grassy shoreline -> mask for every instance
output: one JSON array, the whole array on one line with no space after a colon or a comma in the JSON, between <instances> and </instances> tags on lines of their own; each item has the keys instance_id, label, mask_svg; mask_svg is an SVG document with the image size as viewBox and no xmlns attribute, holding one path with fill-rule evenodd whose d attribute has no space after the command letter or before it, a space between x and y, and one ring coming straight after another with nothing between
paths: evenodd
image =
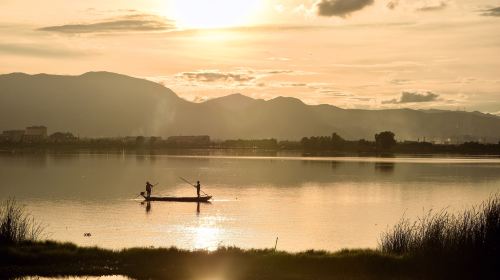
<instances>
[{"instance_id":1,"label":"grassy shoreline","mask_svg":"<svg viewBox=\"0 0 500 280\"><path fill-rule=\"evenodd\" d=\"M119 274L138 279L198 279L202 278L243 279L330 279L336 277L360 279L373 278L379 279L398 278L409 273L409 259L387 255L374 250L348 250L332 253L317 251L309 251L301 253L291 253L269 250L244 250L237 248L220 248L214 252L202 251L190 251L173 248L133 248L116 251L90 247L79 247L73 244L46 241L44 242L28 242L0 248L0 258L6 260L0 266L0 277L10 277L34 275L45 276L76 275L108 275Z\"/></svg>"},{"instance_id":2,"label":"grassy shoreline","mask_svg":"<svg viewBox=\"0 0 500 280\"><path fill-rule=\"evenodd\" d=\"M97 276L118 274L137 279L331 279L335 278L347 279L484 279L499 275L497 263L479 262L471 258L460 256L442 258L438 256L416 256L408 255L400 256L382 253L378 250L344 250L332 253L323 251L309 251L298 253L292 253L270 250L245 250L232 247L219 249L213 252L203 251L190 251L173 248L133 248L116 251L92 247L79 247L73 244L46 241L42 242L25 242L14 245L0 247L0 279L33 275L42 276Z\"/></svg>"},{"instance_id":3,"label":"grassy shoreline","mask_svg":"<svg viewBox=\"0 0 500 280\"><path fill-rule=\"evenodd\" d=\"M0 209L0 279L27 276L95 276L120 274L135 279L346 279L500 279L500 195L496 194L478 206L465 210L459 214L453 214L443 211L426 215L415 222L403 219L391 229L382 234L378 249L341 250L337 252L311 251L292 253L267 249L252 249L246 250L234 247L222 247L213 252L200 250L192 251L173 248L131 248L119 250L111 250L94 247L80 247L74 244L49 241L39 241L41 227L13 200L7 200Z\"/></svg>"}]
</instances>

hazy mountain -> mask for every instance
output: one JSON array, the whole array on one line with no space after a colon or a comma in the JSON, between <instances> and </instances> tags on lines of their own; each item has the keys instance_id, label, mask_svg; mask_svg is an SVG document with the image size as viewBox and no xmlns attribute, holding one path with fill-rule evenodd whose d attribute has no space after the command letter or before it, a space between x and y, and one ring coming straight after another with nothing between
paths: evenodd
<instances>
[{"instance_id":1,"label":"hazy mountain","mask_svg":"<svg viewBox=\"0 0 500 280\"><path fill-rule=\"evenodd\" d=\"M19 73L0 75L0 130L22 128L29 125L46 125L50 132L61 131L69 131L82 136L93 136L158 135L158 136L207 134L214 138L260 138L273 137L281 139L299 139L304 136L327 135L336 132L348 139L372 139L375 133L385 130L394 131L399 139L442 139L469 136L479 137L495 142L500 139L500 117L476 112L461 112L457 111L397 109L391 110L348 110L329 105L307 105L295 98L281 97L266 101L236 94L210 100L203 103L193 103L182 99L169 89L150 81L107 72L90 72L79 76L63 76L42 74L30 75Z\"/></svg>"}]
</instances>

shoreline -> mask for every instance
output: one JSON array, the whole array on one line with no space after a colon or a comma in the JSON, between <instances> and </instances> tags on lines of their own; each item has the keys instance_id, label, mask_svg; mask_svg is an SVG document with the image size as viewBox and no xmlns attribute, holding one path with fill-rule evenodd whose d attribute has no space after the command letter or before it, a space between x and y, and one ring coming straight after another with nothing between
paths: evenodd
<instances>
[{"instance_id":1,"label":"shoreline","mask_svg":"<svg viewBox=\"0 0 500 280\"><path fill-rule=\"evenodd\" d=\"M330 279L334 278L345 279L436 279L444 278L469 279L491 275L499 270L489 271L487 264L481 264L469 258L447 258L389 255L374 249L365 249L343 250L335 252L317 251L310 250L298 253L291 253L269 249L253 249L245 250L234 247L224 247L211 252L201 250L191 251L174 248L134 248L119 250L109 250L96 247L82 247L69 243L59 243L51 241L30 242L0 247L0 257L4 260L0 266L0 277L11 278L27 276L44 276L48 277L65 276L90 276L121 275L137 279Z\"/></svg>"},{"instance_id":2,"label":"shoreline","mask_svg":"<svg viewBox=\"0 0 500 280\"><path fill-rule=\"evenodd\" d=\"M345 157L374 158L386 159L407 157L414 158L471 158L500 159L500 151L497 153L469 153L447 152L429 152L425 153L421 152L387 152L383 153L377 152L363 152L343 151L335 152L327 151L321 152L317 151L297 150L270 149L238 148L157 148L87 148L65 147L26 147L8 148L0 146L0 154L116 154L139 155L156 155L179 156L210 156L259 157L281 157L288 158L298 157L306 159L309 158L341 158Z\"/></svg>"},{"instance_id":3,"label":"shoreline","mask_svg":"<svg viewBox=\"0 0 500 280\"><path fill-rule=\"evenodd\" d=\"M109 250L96 247L82 247L69 243L59 243L51 241L29 242L15 245L0 247L0 258L4 260L0 265L0 277L9 279L18 277L33 276L53 277L66 276L96 276L121 275L136 279L336 279L489 279L494 279L494 276L499 276L498 261L492 262L487 260L482 262L473 257L459 254L442 256L396 255L385 254L375 249L346 249L335 252L317 251L312 250L296 253L292 253L267 249L253 249L245 250L234 247L223 247L211 252L201 250L193 251L170 248L134 248L118 250Z\"/></svg>"}]
</instances>

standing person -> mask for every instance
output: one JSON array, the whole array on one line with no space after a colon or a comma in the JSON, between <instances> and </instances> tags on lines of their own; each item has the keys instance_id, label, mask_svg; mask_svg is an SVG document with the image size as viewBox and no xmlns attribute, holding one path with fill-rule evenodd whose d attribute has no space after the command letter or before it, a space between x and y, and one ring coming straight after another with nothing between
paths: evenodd
<instances>
[{"instance_id":1,"label":"standing person","mask_svg":"<svg viewBox=\"0 0 500 280\"><path fill-rule=\"evenodd\" d=\"M197 196L199 199L200 195L200 192L201 188L200 181L197 181L197 184L195 186L197 190Z\"/></svg>"},{"instance_id":2,"label":"standing person","mask_svg":"<svg viewBox=\"0 0 500 280\"><path fill-rule=\"evenodd\" d=\"M151 194L153 185L148 182L150 181L147 181L146 184L146 189L147 197L149 198Z\"/></svg>"}]
</instances>

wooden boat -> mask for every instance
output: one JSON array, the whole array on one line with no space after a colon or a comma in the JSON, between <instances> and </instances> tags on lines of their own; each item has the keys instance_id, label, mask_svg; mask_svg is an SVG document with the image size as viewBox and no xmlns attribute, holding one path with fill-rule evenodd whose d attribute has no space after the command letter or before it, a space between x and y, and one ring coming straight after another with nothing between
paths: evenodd
<instances>
[{"instance_id":1,"label":"wooden boat","mask_svg":"<svg viewBox=\"0 0 500 280\"><path fill-rule=\"evenodd\" d=\"M164 197L152 196L148 197L142 194L141 194L143 198L147 201L152 201L181 202L193 202L208 203L212 196L189 197Z\"/></svg>"}]
</instances>

